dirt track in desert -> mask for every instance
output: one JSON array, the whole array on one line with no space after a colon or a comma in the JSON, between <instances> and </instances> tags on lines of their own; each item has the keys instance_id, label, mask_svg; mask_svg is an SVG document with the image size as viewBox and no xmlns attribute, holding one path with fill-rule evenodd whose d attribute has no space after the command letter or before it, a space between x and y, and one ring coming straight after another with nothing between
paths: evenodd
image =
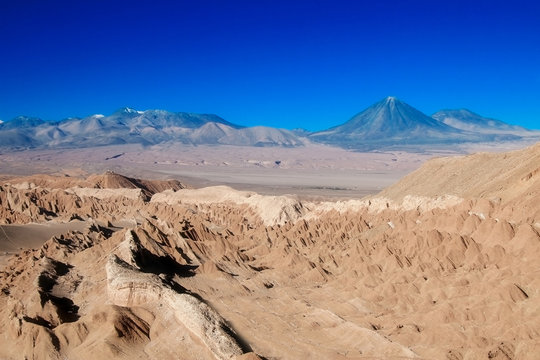
<instances>
[{"instance_id":1,"label":"dirt track in desert","mask_svg":"<svg viewBox=\"0 0 540 360\"><path fill-rule=\"evenodd\" d=\"M540 351L540 143L528 148L506 153L486 153L433 159L380 193L346 200L270 195L220 186L192 189L177 181L136 180L113 173L76 177L77 162L70 163L74 176L9 176L0 186L2 229L8 229L1 249L11 252L0 275L0 317L4 325L0 332L0 358L83 358L241 359L534 359ZM33 223L61 231L50 237L33 237ZM18 250L6 243L7 239L26 249ZM397 161L396 167L414 165ZM159 163L149 170L159 173Z\"/></svg>"}]
</instances>

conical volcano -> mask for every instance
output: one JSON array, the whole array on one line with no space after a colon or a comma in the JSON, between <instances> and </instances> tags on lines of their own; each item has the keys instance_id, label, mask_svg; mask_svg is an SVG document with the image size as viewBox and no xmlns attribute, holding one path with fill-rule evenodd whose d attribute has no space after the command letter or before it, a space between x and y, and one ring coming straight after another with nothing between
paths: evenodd
<instances>
[{"instance_id":1,"label":"conical volcano","mask_svg":"<svg viewBox=\"0 0 540 360\"><path fill-rule=\"evenodd\" d=\"M444 144L467 141L479 141L482 137L475 134L471 134L447 125L426 115L420 111L394 97L387 97L356 115L344 124L323 131L317 132L311 135L312 140L353 149L369 149L392 146L435 144Z\"/></svg>"}]
</instances>

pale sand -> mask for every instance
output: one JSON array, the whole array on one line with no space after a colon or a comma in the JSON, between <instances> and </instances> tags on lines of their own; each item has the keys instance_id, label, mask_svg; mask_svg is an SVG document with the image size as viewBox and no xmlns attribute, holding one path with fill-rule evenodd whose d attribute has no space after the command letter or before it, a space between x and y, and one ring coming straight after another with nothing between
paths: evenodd
<instances>
[{"instance_id":1,"label":"pale sand","mask_svg":"<svg viewBox=\"0 0 540 360\"><path fill-rule=\"evenodd\" d=\"M9 257L21 249L38 248L47 240L53 236L57 236L70 231L81 231L89 224L83 221L72 221L67 223L60 223L50 222L42 224L26 224L22 225L12 224L4 224L0 225L0 270L5 265Z\"/></svg>"},{"instance_id":2,"label":"pale sand","mask_svg":"<svg viewBox=\"0 0 540 360\"><path fill-rule=\"evenodd\" d=\"M146 178L175 178L195 187L218 185L227 185L239 190L249 190L271 195L294 194L306 197L358 198L375 193L394 183L405 174L416 169L427 159L449 153L435 153L413 154L400 151L360 153L327 146L317 145L295 148L267 148L228 146L209 146L163 145L144 148L139 145L121 145L86 149L54 150L33 150L0 154L0 168L4 174L25 175L38 173L76 176L85 176L110 170L130 176ZM120 154L116 159L104 160Z\"/></svg>"}]
</instances>

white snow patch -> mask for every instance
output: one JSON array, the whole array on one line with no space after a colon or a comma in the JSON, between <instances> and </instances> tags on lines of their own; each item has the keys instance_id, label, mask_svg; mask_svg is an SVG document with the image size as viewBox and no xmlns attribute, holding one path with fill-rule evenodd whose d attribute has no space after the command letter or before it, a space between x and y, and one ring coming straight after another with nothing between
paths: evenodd
<instances>
[{"instance_id":1,"label":"white snow patch","mask_svg":"<svg viewBox=\"0 0 540 360\"><path fill-rule=\"evenodd\" d=\"M131 113L129 114L140 113L137 110L127 107L126 106L123 110L124 113Z\"/></svg>"}]
</instances>

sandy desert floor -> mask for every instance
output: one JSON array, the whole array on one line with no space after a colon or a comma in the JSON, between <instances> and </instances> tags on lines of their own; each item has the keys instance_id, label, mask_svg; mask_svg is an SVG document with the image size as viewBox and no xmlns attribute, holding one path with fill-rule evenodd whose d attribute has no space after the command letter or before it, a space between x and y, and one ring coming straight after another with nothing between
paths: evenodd
<instances>
[{"instance_id":1,"label":"sandy desert floor","mask_svg":"<svg viewBox=\"0 0 540 360\"><path fill-rule=\"evenodd\" d=\"M0 331L0 359L40 358L241 359L536 359L540 350L540 144L518 151L435 158L420 165L430 155L340 153L345 164L357 159L349 174L372 174L368 183L383 187L384 171L410 173L384 190L360 199L361 192L374 192L379 188L352 182L354 175L337 177L345 190L330 189L318 198L312 192L280 197L283 188L324 187L325 182L310 175L322 171L324 180L339 172L340 158L318 158L316 169L308 166L314 155L293 164L284 156L290 149L275 149L276 153L253 152L243 159L238 149L229 149L230 164L213 163L223 152L198 159L179 165L178 152L168 151L166 159L133 150L115 158L117 168L167 177L167 171L201 170L189 179L202 181L198 185L213 185L224 178L248 189L256 179L270 196L223 186L186 188L182 183L131 179L114 173L87 176L93 165L86 164L106 154L91 153L84 162L81 154L68 153L60 162L56 154L25 152L0 158L9 173L0 184L1 251L10 255L0 274L0 317L4 325ZM17 176L17 162L25 155L40 170L62 176ZM338 190L358 192L348 200L336 200ZM100 149L114 156L118 148ZM303 169L306 177L292 177Z\"/></svg>"},{"instance_id":2,"label":"sandy desert floor","mask_svg":"<svg viewBox=\"0 0 540 360\"><path fill-rule=\"evenodd\" d=\"M104 172L108 170L134 177L147 178L177 178L195 187L218 185L227 185L239 190L250 190L272 195L291 194L309 197L358 198L375 193L394 183L404 175L418 168L423 162L433 157L452 154L457 152L408 153L399 151L360 153L327 146L317 145L295 148L267 148L228 146L206 146L162 145L151 147L143 147L139 145L119 145L91 149L47 150L32 150L0 154L0 169L2 174L23 175L39 173L78 176Z\"/></svg>"},{"instance_id":3,"label":"sandy desert floor","mask_svg":"<svg viewBox=\"0 0 540 360\"><path fill-rule=\"evenodd\" d=\"M452 150L444 150L417 152L395 151L373 152L353 152L334 147L313 144L298 148L222 146L193 146L177 144L145 147L138 145L124 145L108 146L90 149L36 150L0 153L0 175L27 175L36 173L79 176L85 176L110 170L129 176L143 178L176 178L194 187L226 185L238 190L248 190L270 195L294 194L309 199L321 199L325 198L340 199L357 198L376 193L393 184L405 175L418 168L427 160L435 157L452 156L481 151L500 152L522 148L531 144L523 142L508 142L499 144L473 144L457 146Z\"/></svg>"}]
</instances>

